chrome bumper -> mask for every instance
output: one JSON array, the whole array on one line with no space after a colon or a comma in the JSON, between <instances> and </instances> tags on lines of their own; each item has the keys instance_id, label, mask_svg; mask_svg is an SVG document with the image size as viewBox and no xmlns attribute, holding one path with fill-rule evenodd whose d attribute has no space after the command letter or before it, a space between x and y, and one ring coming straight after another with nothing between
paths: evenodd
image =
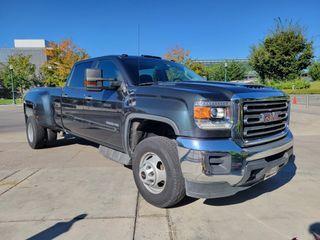
<instances>
[{"instance_id":1,"label":"chrome bumper","mask_svg":"<svg viewBox=\"0 0 320 240\"><path fill-rule=\"evenodd\" d=\"M293 136L289 130L288 134L283 138L274 142L252 147L242 148L231 139L210 140L186 138L182 137L177 138L179 158L180 158L182 172L186 182L187 195L194 197L211 198L232 195L253 185L258 182L263 181L271 170L277 169L279 170L286 164L293 153Z\"/></svg>"}]
</instances>

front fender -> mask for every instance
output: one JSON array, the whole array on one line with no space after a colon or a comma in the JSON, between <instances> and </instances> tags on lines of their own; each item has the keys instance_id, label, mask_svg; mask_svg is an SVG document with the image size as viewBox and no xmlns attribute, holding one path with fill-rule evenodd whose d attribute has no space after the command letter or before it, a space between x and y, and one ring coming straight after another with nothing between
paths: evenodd
<instances>
[{"instance_id":1,"label":"front fender","mask_svg":"<svg viewBox=\"0 0 320 240\"><path fill-rule=\"evenodd\" d=\"M180 96L163 97L151 94L150 95L142 94L135 94L135 106L128 109L129 114L135 113L144 114L155 116L158 118L163 118L164 122L172 126L175 131L178 130L176 133L177 136L191 136L194 128L193 117L193 109L189 109L189 104L179 97ZM172 123L176 126L176 130L174 127Z\"/></svg>"}]
</instances>

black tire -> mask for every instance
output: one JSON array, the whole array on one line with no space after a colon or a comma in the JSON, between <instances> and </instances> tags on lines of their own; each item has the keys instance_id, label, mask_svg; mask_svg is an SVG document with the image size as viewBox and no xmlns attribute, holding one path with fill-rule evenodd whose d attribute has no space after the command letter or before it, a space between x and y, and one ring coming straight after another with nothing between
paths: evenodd
<instances>
[{"instance_id":1,"label":"black tire","mask_svg":"<svg viewBox=\"0 0 320 240\"><path fill-rule=\"evenodd\" d=\"M26 125L26 129L27 139L29 144L31 148L36 149L42 148L45 145L46 141L46 132L45 128L44 128L38 124L34 117L35 116L29 116L27 119ZM32 138L29 134L29 131L32 131Z\"/></svg>"},{"instance_id":2,"label":"black tire","mask_svg":"<svg viewBox=\"0 0 320 240\"><path fill-rule=\"evenodd\" d=\"M56 144L57 136L57 132L54 131L50 129L47 129L47 133L46 144L48 146L54 146Z\"/></svg>"},{"instance_id":3,"label":"black tire","mask_svg":"<svg viewBox=\"0 0 320 240\"><path fill-rule=\"evenodd\" d=\"M133 156L133 164L132 168L135 182L138 188L140 193L144 199L153 205L164 208L174 206L184 198L185 194L185 182L182 174L178 155L177 146L175 141L164 137L157 136L147 138L142 141L136 146ZM156 154L160 158L164 165L166 174L166 182L163 190L159 193L153 193L147 189L140 178L139 173L140 162L145 154L150 152Z\"/></svg>"}]
</instances>

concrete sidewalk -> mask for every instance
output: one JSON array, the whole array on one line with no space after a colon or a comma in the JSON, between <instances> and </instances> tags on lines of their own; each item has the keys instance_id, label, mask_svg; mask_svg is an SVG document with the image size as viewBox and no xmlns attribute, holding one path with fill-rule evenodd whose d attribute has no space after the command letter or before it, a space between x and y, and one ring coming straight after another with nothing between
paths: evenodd
<instances>
[{"instance_id":1,"label":"concrete sidewalk","mask_svg":"<svg viewBox=\"0 0 320 240\"><path fill-rule=\"evenodd\" d=\"M86 141L74 140L60 140L57 147L38 150L31 150L26 142L22 109L0 109L0 239L71 239L269 239L313 239L310 230L320 231L319 155L320 117L313 114L293 112L290 125L294 129L296 162L288 164L278 175L250 189L231 197L210 200L186 198L180 205L169 209L159 209L148 204L138 194L130 169L103 158L98 152L97 146Z\"/></svg>"}]
</instances>

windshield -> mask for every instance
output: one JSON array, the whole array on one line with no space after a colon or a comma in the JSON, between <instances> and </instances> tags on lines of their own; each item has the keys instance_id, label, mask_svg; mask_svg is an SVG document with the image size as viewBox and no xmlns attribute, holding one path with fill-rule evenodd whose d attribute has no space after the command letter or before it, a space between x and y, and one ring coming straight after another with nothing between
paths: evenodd
<instances>
[{"instance_id":1,"label":"windshield","mask_svg":"<svg viewBox=\"0 0 320 240\"><path fill-rule=\"evenodd\" d=\"M128 58L123 60L126 66L133 81L132 83L135 85L145 85L152 84L156 82L170 82L193 81L205 81L205 79L186 67L180 64L170 61L158 59L136 58Z\"/></svg>"}]
</instances>

